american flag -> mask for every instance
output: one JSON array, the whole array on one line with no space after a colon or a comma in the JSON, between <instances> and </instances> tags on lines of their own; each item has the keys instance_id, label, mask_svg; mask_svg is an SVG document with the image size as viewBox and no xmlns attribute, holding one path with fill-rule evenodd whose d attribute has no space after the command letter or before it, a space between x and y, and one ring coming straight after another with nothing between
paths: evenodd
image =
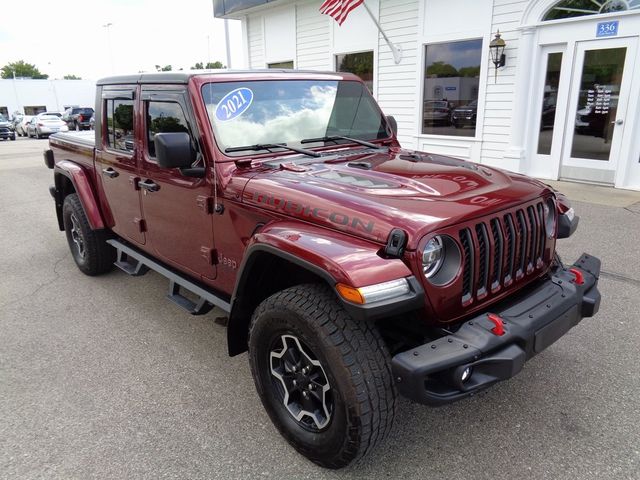
<instances>
[{"instance_id":1,"label":"american flag","mask_svg":"<svg viewBox=\"0 0 640 480\"><path fill-rule=\"evenodd\" d=\"M365 0L325 0L319 9L322 14L326 14L334 18L340 26L345 20L350 12L362 4Z\"/></svg>"}]
</instances>

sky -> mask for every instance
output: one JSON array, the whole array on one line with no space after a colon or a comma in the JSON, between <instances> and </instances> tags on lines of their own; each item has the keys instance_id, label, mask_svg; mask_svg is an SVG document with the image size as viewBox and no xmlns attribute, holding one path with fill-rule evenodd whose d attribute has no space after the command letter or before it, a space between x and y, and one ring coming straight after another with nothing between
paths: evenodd
<instances>
[{"instance_id":1,"label":"sky","mask_svg":"<svg viewBox=\"0 0 640 480\"><path fill-rule=\"evenodd\" d=\"M129 74L141 71L155 71L155 65L172 65L173 70L188 69L197 62L219 61L227 65L223 20L213 18L212 0L32 0L25 2L5 0L8 4L3 6L0 25L0 68L10 62L21 60L35 65L42 72L55 79L70 74L93 80L114 74ZM232 68L244 68L240 21L229 21Z\"/></svg>"}]
</instances>

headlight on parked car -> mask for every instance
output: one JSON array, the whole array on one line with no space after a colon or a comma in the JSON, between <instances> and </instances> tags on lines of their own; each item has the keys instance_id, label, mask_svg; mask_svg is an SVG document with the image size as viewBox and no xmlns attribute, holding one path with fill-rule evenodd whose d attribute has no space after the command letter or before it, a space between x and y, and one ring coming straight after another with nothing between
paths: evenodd
<instances>
[{"instance_id":1,"label":"headlight on parked car","mask_svg":"<svg viewBox=\"0 0 640 480\"><path fill-rule=\"evenodd\" d=\"M427 242L423 251L422 258L422 264L423 272L426 278L430 278L437 273L444 259L443 248L441 237L435 236Z\"/></svg>"},{"instance_id":2,"label":"headlight on parked car","mask_svg":"<svg viewBox=\"0 0 640 480\"><path fill-rule=\"evenodd\" d=\"M552 198L548 198L543 204L544 217L545 229L546 234L550 239L555 235L556 217L557 215L555 202Z\"/></svg>"},{"instance_id":3,"label":"headlight on parked car","mask_svg":"<svg viewBox=\"0 0 640 480\"><path fill-rule=\"evenodd\" d=\"M451 237L444 235L437 235L428 240L422 251L422 268L425 278L431 283L437 286L442 286L451 282L459 272L461 264L461 253L456 243Z\"/></svg>"}]
</instances>

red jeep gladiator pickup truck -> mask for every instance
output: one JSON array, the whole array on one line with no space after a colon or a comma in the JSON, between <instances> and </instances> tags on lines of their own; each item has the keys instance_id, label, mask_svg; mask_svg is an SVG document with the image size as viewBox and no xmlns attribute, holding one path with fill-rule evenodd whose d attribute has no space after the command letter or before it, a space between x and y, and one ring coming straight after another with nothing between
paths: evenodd
<instances>
[{"instance_id":1,"label":"red jeep gladiator pickup truck","mask_svg":"<svg viewBox=\"0 0 640 480\"><path fill-rule=\"evenodd\" d=\"M169 299L196 316L217 307L227 313L229 355L247 353L257 391L273 423L298 451L323 467L340 468L368 454L390 431L399 394L425 404L440 405L459 400L520 372L525 362L555 342L583 318L593 316L599 307L599 260L587 254L566 267L555 252L556 240L573 234L578 220L565 197L535 179L458 159L400 148L393 117L385 117L363 83L351 74L269 71L142 74L107 78L97 82L95 132L54 134L44 155L46 165L54 170L53 196L60 230L65 231L73 257L81 271L92 276L107 272L115 265L134 277L152 269L169 279Z\"/></svg>"}]
</instances>

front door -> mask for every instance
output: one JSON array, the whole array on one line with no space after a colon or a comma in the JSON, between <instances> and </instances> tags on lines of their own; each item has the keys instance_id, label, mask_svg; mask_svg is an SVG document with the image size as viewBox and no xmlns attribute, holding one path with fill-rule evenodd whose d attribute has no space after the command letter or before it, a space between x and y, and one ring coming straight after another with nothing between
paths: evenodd
<instances>
[{"instance_id":1,"label":"front door","mask_svg":"<svg viewBox=\"0 0 640 480\"><path fill-rule=\"evenodd\" d=\"M174 266L188 270L192 276L214 279L216 275L216 257L213 234L213 188L209 170L206 177L201 178L186 176L178 169L161 168L157 163L153 138L155 134L165 132L187 132L191 137L194 149L199 150L197 131L184 89L174 91L142 86L141 109L144 126L141 178L142 208L147 230L147 241L158 257ZM199 166L204 166L205 158L199 154Z\"/></svg>"},{"instance_id":2,"label":"front door","mask_svg":"<svg viewBox=\"0 0 640 480\"><path fill-rule=\"evenodd\" d=\"M569 105L566 123L560 173L559 178L608 184L614 184L616 171L621 149L625 141L630 141L630 132L625 136L625 124L636 45L636 38L613 39L578 42L576 46L569 98Z\"/></svg>"}]
</instances>

